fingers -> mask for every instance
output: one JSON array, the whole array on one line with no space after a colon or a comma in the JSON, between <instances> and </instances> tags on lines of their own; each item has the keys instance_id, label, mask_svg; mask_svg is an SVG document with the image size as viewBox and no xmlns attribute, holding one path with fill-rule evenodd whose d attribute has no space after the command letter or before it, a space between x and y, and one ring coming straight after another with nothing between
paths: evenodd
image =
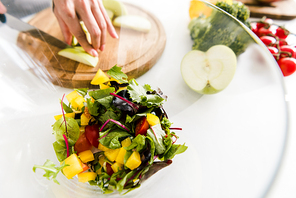
<instances>
[{"instance_id":1,"label":"fingers","mask_svg":"<svg viewBox=\"0 0 296 198\"><path fill-rule=\"evenodd\" d=\"M5 11L7 11L5 6L1 3L1 0L0 3L0 14L3 14L7 12Z\"/></svg>"}]
</instances>

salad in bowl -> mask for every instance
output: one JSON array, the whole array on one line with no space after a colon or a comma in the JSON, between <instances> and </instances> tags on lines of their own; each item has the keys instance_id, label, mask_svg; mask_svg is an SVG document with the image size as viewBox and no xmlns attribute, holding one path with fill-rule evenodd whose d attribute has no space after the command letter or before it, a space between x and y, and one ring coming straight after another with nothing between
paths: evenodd
<instances>
[{"instance_id":1,"label":"salad in bowl","mask_svg":"<svg viewBox=\"0 0 296 198\"><path fill-rule=\"evenodd\" d=\"M62 172L66 178L71 179L75 178L80 182L86 183L87 181L90 185L97 186L105 193L110 193L114 191L124 194L138 187L148 178L161 169L171 164L174 157L177 154L183 153L188 148L183 144L176 144L178 137L175 131L181 130L181 128L171 128L172 124L169 119L162 105L167 99L160 90L154 90L148 85L140 86L135 79L127 80L127 76L121 71L121 67L115 66L105 73L99 70L91 83L94 85L98 85L98 89L91 90L85 89L76 89L68 94L63 96L60 102L62 114L55 116L56 121L52 126L54 136L56 140L53 144L53 148L55 152L60 165L56 165L51 160L47 160L43 165L35 165L32 170L35 172L37 168L43 169L45 172L44 176L53 181L59 183L56 177L59 172ZM64 96L65 96L69 103L64 102Z\"/></svg>"}]
</instances>

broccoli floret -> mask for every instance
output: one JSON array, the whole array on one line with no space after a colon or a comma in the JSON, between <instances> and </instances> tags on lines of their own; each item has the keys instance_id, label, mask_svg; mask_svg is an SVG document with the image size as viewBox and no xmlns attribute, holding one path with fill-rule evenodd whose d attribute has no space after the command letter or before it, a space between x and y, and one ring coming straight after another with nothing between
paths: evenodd
<instances>
[{"instance_id":1,"label":"broccoli floret","mask_svg":"<svg viewBox=\"0 0 296 198\"><path fill-rule=\"evenodd\" d=\"M237 17L238 11L238 7L236 6L231 5L223 1L220 1L216 3L216 6L227 12L232 15L232 16Z\"/></svg>"}]
</instances>

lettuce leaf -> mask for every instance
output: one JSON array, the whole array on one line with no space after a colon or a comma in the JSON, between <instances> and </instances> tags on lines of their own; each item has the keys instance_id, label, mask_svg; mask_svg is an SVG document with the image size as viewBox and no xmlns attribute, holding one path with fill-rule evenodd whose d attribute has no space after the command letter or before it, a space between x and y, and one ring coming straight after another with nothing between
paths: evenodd
<instances>
[{"instance_id":1,"label":"lettuce leaf","mask_svg":"<svg viewBox=\"0 0 296 198\"><path fill-rule=\"evenodd\" d=\"M107 72L108 75L113 78L117 80L118 80L119 83L126 83L128 82L127 79L128 78L126 74L121 71L121 67L119 67L117 65L113 66L111 69L110 68Z\"/></svg>"},{"instance_id":2,"label":"lettuce leaf","mask_svg":"<svg viewBox=\"0 0 296 198\"><path fill-rule=\"evenodd\" d=\"M145 138L146 140L145 136L139 134L139 135L136 136L132 141L131 145L125 148L127 150L131 150L135 148L137 148L135 149L139 152L145 148L146 143Z\"/></svg>"},{"instance_id":3,"label":"lettuce leaf","mask_svg":"<svg viewBox=\"0 0 296 198\"><path fill-rule=\"evenodd\" d=\"M121 147L121 140L127 137L132 136L130 134L125 131L119 129L116 131L101 133L100 132L100 137L104 137L100 139L99 142L106 147L112 149L116 149Z\"/></svg>"}]
</instances>

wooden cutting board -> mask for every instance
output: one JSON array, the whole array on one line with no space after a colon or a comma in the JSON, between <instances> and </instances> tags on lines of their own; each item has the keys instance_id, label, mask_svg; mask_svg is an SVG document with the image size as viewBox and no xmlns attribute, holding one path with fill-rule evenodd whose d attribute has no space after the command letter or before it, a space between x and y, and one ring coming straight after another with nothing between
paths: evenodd
<instances>
[{"instance_id":1,"label":"wooden cutting board","mask_svg":"<svg viewBox=\"0 0 296 198\"><path fill-rule=\"evenodd\" d=\"M62 57L57 54L60 49L20 32L17 42L19 47L26 51L30 58L34 60L31 68L34 73L45 80L57 85L68 88L94 88L96 87L89 84L99 68L106 71L115 65L122 67L122 71L126 73L129 78L136 78L142 75L150 69L157 61L161 56L164 50L166 42L166 37L164 29L159 20L152 14L141 8L131 4L125 3L128 13L144 17L150 21L152 26L151 30L147 33L138 32L138 31L115 27L118 35L119 35L119 39L114 39L108 34L105 48L103 52L99 52L99 64L95 67L91 67L66 58ZM50 8L37 13L29 23L59 39L63 40L63 37L56 19Z\"/></svg>"},{"instance_id":2,"label":"wooden cutting board","mask_svg":"<svg viewBox=\"0 0 296 198\"><path fill-rule=\"evenodd\" d=\"M248 6L249 9L251 14L251 17L261 18L265 16L269 18L283 20L290 20L296 18L296 1L294 0L280 0L272 3L266 4L258 3L258 1L254 0L237 0Z\"/></svg>"}]
</instances>

